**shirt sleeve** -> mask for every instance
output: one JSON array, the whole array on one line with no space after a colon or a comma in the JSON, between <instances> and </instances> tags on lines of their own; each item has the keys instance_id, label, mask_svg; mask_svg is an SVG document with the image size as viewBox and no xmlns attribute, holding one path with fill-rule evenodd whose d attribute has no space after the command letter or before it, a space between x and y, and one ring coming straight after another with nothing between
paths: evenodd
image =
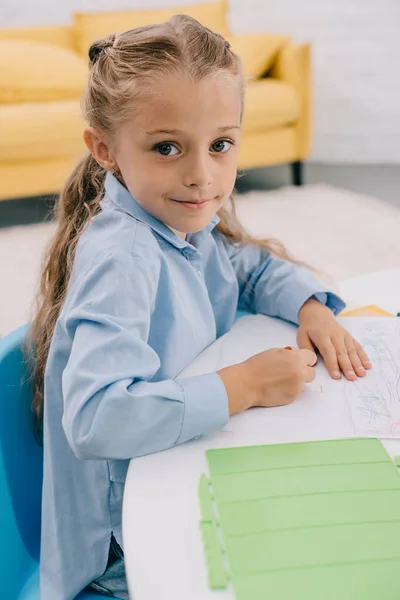
<instances>
[{"instance_id":1,"label":"shirt sleeve","mask_svg":"<svg viewBox=\"0 0 400 600\"><path fill-rule=\"evenodd\" d=\"M342 311L345 305L342 299L319 282L311 271L285 260L274 257L265 249L251 244L226 244L228 255L236 274L239 286L239 309L255 313L260 313L280 318L298 324L298 314L300 309L307 300L313 296L319 301L329 307L335 315Z\"/></svg>"},{"instance_id":2,"label":"shirt sleeve","mask_svg":"<svg viewBox=\"0 0 400 600\"><path fill-rule=\"evenodd\" d=\"M220 429L228 420L228 400L224 384L216 373L176 380L152 381L160 366L160 357L147 343L157 284L152 272L140 257L129 256L120 258L108 257L99 261L83 279L71 287L68 304L63 312L63 325L73 344L62 378L63 400L64 404L63 425L69 444L79 459L128 459L166 449L195 437Z\"/></svg>"}]
</instances>

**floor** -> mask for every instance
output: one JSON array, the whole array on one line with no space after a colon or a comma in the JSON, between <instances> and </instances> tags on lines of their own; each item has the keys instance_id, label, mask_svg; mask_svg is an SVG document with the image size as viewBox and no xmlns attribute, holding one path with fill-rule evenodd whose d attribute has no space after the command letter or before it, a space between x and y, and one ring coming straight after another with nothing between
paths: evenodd
<instances>
[{"instance_id":1,"label":"floor","mask_svg":"<svg viewBox=\"0 0 400 600\"><path fill-rule=\"evenodd\" d=\"M400 164L386 165L352 165L330 164L313 164L305 165L305 180L306 184L319 183L324 183L377 198L400 207ZM257 169L250 172L238 179L237 188L240 193L252 190L265 190L274 189L290 183L290 170L287 164L266 169Z\"/></svg>"},{"instance_id":2,"label":"floor","mask_svg":"<svg viewBox=\"0 0 400 600\"><path fill-rule=\"evenodd\" d=\"M324 183L374 197L400 207L400 165L369 165L309 164L305 167L305 183ZM0 227L42 222L50 217L53 202L51 197L42 197L0 202ZM252 190L267 190L276 189L291 182L289 165L251 170L237 180L237 189L240 193Z\"/></svg>"}]
</instances>

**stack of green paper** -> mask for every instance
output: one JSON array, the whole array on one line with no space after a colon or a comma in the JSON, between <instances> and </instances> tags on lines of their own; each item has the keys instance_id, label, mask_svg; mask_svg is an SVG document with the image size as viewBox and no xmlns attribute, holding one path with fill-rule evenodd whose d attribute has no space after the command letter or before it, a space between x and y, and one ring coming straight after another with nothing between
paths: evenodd
<instances>
[{"instance_id":1,"label":"stack of green paper","mask_svg":"<svg viewBox=\"0 0 400 600\"><path fill-rule=\"evenodd\" d=\"M231 580L236 600L400 600L400 475L378 439L353 439L318 442L271 445L210 450L206 453L211 477L202 476L199 489L202 518L201 523L210 588L225 588Z\"/></svg>"}]
</instances>

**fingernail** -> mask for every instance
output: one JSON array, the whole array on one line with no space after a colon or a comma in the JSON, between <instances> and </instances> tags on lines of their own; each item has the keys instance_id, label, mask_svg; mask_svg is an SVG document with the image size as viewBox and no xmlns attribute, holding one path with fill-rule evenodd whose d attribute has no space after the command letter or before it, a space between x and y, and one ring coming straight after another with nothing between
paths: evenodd
<instances>
[{"instance_id":1,"label":"fingernail","mask_svg":"<svg viewBox=\"0 0 400 600\"><path fill-rule=\"evenodd\" d=\"M360 366L359 368L358 366L356 370L359 372L363 372L364 373L366 372L364 367Z\"/></svg>"},{"instance_id":2,"label":"fingernail","mask_svg":"<svg viewBox=\"0 0 400 600\"><path fill-rule=\"evenodd\" d=\"M337 371L333 371L333 376L336 378L340 378L341 376L340 372L336 370Z\"/></svg>"},{"instance_id":3,"label":"fingernail","mask_svg":"<svg viewBox=\"0 0 400 600\"><path fill-rule=\"evenodd\" d=\"M346 371L346 375L351 376L356 376L355 372L351 370L347 370L349 371Z\"/></svg>"},{"instance_id":4,"label":"fingernail","mask_svg":"<svg viewBox=\"0 0 400 600\"><path fill-rule=\"evenodd\" d=\"M372 367L372 363L369 361L364 361L365 366L369 368Z\"/></svg>"}]
</instances>

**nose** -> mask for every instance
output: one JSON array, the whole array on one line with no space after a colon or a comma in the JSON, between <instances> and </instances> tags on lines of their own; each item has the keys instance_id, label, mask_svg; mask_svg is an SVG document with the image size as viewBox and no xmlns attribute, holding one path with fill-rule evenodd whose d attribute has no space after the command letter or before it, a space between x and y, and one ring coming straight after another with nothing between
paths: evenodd
<instances>
[{"instance_id":1,"label":"nose","mask_svg":"<svg viewBox=\"0 0 400 600\"><path fill-rule=\"evenodd\" d=\"M206 188L213 182L212 169L212 158L207 154L198 152L187 160L183 183L186 187L197 188L201 189Z\"/></svg>"}]
</instances>

